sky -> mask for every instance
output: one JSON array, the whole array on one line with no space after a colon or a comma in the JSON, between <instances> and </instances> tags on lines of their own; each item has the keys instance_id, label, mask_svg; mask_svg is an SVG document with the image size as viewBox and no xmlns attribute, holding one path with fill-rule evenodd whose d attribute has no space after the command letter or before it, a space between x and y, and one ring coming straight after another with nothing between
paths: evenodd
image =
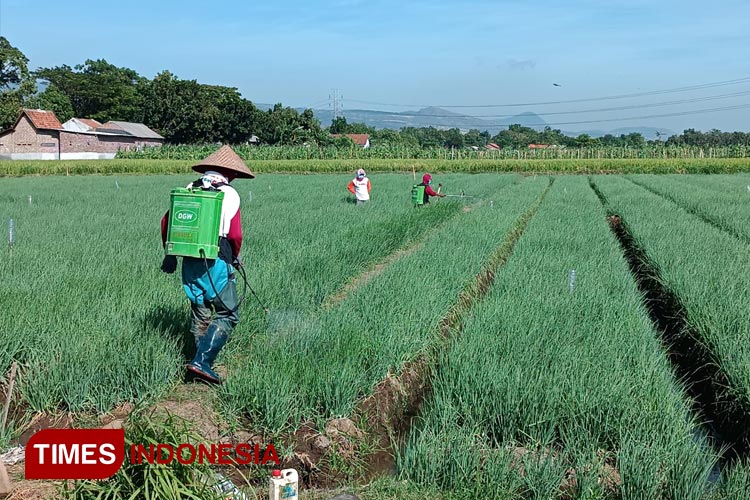
<instances>
[{"instance_id":1,"label":"sky","mask_svg":"<svg viewBox=\"0 0 750 500\"><path fill-rule=\"evenodd\" d=\"M686 128L750 131L750 3L745 0L660 0L464 1L321 0L260 2L235 0L181 1L0 0L0 33L28 57L30 68L81 64L87 59L105 59L114 65L128 67L149 78L166 69L184 79L238 88L244 97L258 103L277 103L297 107L329 108L332 91L338 88L343 109L415 110L427 106L467 106L447 109L474 116L504 116L533 111L555 127L573 131L640 126L662 127L679 133ZM687 91L584 102L580 100L697 86L704 87ZM541 102L580 101L546 105ZM706 87L709 83L738 82Z\"/></svg>"}]
</instances>

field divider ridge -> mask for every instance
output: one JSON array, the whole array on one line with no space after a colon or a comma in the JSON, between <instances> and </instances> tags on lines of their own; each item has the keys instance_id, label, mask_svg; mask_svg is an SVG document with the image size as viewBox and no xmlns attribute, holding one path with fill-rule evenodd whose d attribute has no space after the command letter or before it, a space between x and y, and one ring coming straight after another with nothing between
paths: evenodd
<instances>
[{"instance_id":1,"label":"field divider ridge","mask_svg":"<svg viewBox=\"0 0 750 500\"><path fill-rule=\"evenodd\" d=\"M528 209L519 217L473 281L459 295L456 301L439 321L440 342L434 344L416 358L405 363L399 375L389 374L377 384L371 395L356 405L353 417L365 419L371 432L379 438L380 450L371 457L368 466L368 476L373 478L378 472L394 467L395 449L406 436L414 419L418 416L422 404L431 391L430 377L440 354L460 332L464 320L472 307L486 295L492 284L497 272L511 257L514 247L546 196L555 180L551 177L548 184Z\"/></svg>"},{"instance_id":2,"label":"field divider ridge","mask_svg":"<svg viewBox=\"0 0 750 500\"><path fill-rule=\"evenodd\" d=\"M399 248L375 262L370 264L367 269L350 280L346 283L337 291L326 298L321 305L319 309L323 311L330 309L341 302L354 290L379 274L387 267L400 259L413 253L421 248L425 243L431 233L443 230L453 219L471 211L485 202L481 200L469 205L446 218L430 231L422 233L418 238L403 247ZM523 178L519 178L504 186L501 191L520 182Z\"/></svg>"}]
</instances>

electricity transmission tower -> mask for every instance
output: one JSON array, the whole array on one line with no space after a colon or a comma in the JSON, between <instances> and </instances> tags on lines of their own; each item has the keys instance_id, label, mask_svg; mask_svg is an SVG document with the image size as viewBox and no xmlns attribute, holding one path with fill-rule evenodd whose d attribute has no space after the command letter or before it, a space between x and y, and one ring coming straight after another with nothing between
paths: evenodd
<instances>
[{"instance_id":1,"label":"electricity transmission tower","mask_svg":"<svg viewBox=\"0 0 750 500\"><path fill-rule=\"evenodd\" d=\"M329 102L332 112L334 120L342 115L342 97L339 89L333 89L331 95L329 95Z\"/></svg>"}]
</instances>

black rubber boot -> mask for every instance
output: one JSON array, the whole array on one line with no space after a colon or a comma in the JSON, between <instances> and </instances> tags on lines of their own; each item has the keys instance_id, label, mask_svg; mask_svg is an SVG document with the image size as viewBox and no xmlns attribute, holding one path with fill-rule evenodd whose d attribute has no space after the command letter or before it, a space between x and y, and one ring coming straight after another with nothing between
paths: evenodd
<instances>
[{"instance_id":1,"label":"black rubber boot","mask_svg":"<svg viewBox=\"0 0 750 500\"><path fill-rule=\"evenodd\" d=\"M199 340L196 353L192 361L185 367L189 370L206 381L216 384L223 383L220 377L212 368L213 364L219 352L226 343L228 339L228 335L224 333L220 327L215 324L211 324L205 334Z\"/></svg>"}]
</instances>

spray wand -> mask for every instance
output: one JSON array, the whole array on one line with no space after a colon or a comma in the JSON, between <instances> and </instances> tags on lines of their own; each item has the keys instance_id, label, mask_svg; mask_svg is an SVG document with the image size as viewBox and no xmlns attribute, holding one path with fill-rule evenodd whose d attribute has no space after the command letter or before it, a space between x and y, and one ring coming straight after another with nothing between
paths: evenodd
<instances>
[{"instance_id":1,"label":"spray wand","mask_svg":"<svg viewBox=\"0 0 750 500\"><path fill-rule=\"evenodd\" d=\"M245 272L243 263L240 257L238 256L235 262L236 267L239 273L242 277L245 285L250 291L255 298L266 314L270 313L269 309L266 307L252 287L249 284Z\"/></svg>"}]
</instances>

